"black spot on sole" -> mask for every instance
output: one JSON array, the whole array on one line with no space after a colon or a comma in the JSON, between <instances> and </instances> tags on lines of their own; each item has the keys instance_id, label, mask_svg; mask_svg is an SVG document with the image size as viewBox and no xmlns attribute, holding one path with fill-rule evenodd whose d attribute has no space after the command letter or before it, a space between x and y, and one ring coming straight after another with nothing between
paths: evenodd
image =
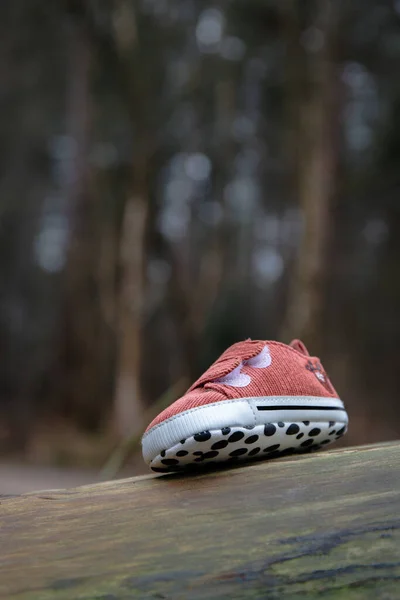
<instances>
[{"instance_id":1,"label":"black spot on sole","mask_svg":"<svg viewBox=\"0 0 400 600\"><path fill-rule=\"evenodd\" d=\"M220 453L217 451L211 451L204 453L203 458L204 459L208 459L215 458Z\"/></svg>"},{"instance_id":2,"label":"black spot on sole","mask_svg":"<svg viewBox=\"0 0 400 600\"><path fill-rule=\"evenodd\" d=\"M307 447L311 446L314 442L314 440L312 439L308 439L301 443L302 448L303 447Z\"/></svg>"},{"instance_id":3,"label":"black spot on sole","mask_svg":"<svg viewBox=\"0 0 400 600\"><path fill-rule=\"evenodd\" d=\"M236 431L228 438L228 442L231 443L237 442L243 438L245 434L244 433L240 431Z\"/></svg>"},{"instance_id":4,"label":"black spot on sole","mask_svg":"<svg viewBox=\"0 0 400 600\"><path fill-rule=\"evenodd\" d=\"M321 429L317 428L312 428L314 429L310 430L309 435L314 437L320 434L321 433Z\"/></svg>"},{"instance_id":5,"label":"black spot on sole","mask_svg":"<svg viewBox=\"0 0 400 600\"><path fill-rule=\"evenodd\" d=\"M276 427L274 424L270 423L269 423L264 426L264 434L267 436L271 436L275 434L276 432Z\"/></svg>"},{"instance_id":6,"label":"black spot on sole","mask_svg":"<svg viewBox=\"0 0 400 600\"><path fill-rule=\"evenodd\" d=\"M297 434L300 430L299 426L296 424L294 423L290 425L286 431L286 434L289 435L293 435Z\"/></svg>"},{"instance_id":7,"label":"black spot on sole","mask_svg":"<svg viewBox=\"0 0 400 600\"><path fill-rule=\"evenodd\" d=\"M232 451L229 455L229 456L234 457L238 457L244 455L248 452L248 449L246 448L239 448L239 449Z\"/></svg>"},{"instance_id":8,"label":"black spot on sole","mask_svg":"<svg viewBox=\"0 0 400 600\"><path fill-rule=\"evenodd\" d=\"M229 445L227 440L220 440L222 441L215 442L211 447L212 450L219 450L224 448Z\"/></svg>"},{"instance_id":9,"label":"black spot on sole","mask_svg":"<svg viewBox=\"0 0 400 600\"><path fill-rule=\"evenodd\" d=\"M252 444L259 440L259 436L257 435L253 435L249 437L245 440L246 445L247 444Z\"/></svg>"},{"instance_id":10,"label":"black spot on sole","mask_svg":"<svg viewBox=\"0 0 400 600\"><path fill-rule=\"evenodd\" d=\"M248 454L248 456L254 456L258 454L261 450L261 448L259 447L255 447L257 448L253 448Z\"/></svg>"},{"instance_id":11,"label":"black spot on sole","mask_svg":"<svg viewBox=\"0 0 400 600\"><path fill-rule=\"evenodd\" d=\"M204 431L198 433L193 436L195 441L202 442L208 441L211 437L211 433L208 431Z\"/></svg>"},{"instance_id":12,"label":"black spot on sole","mask_svg":"<svg viewBox=\"0 0 400 600\"><path fill-rule=\"evenodd\" d=\"M280 444L276 444L268 447L263 450L265 452L272 452L277 450L280 446Z\"/></svg>"}]
</instances>

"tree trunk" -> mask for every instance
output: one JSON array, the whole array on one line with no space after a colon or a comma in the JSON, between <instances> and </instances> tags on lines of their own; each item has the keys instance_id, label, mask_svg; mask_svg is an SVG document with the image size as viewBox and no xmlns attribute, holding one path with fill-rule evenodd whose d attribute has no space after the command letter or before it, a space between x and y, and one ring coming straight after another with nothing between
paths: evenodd
<instances>
[{"instance_id":1,"label":"tree trunk","mask_svg":"<svg viewBox=\"0 0 400 600\"><path fill-rule=\"evenodd\" d=\"M62 397L61 411L86 429L95 429L100 426L109 406L113 380L112 373L114 354L114 332L104 314L104 301L99 273L102 260L103 229L97 208L100 199L89 178L88 158L90 142L92 106L91 92L93 41L87 28L84 16L78 9L69 14L69 56L67 120L67 133L71 147L70 156L64 161L67 174L65 187L66 209L71 235L65 278L65 303L62 327L61 354L58 360L53 386L56 390L55 397Z\"/></svg>"},{"instance_id":2,"label":"tree trunk","mask_svg":"<svg viewBox=\"0 0 400 600\"><path fill-rule=\"evenodd\" d=\"M133 196L126 201L123 220L121 243L121 282L118 325L118 358L114 404L114 420L116 429L119 435L125 437L140 429L142 422L144 407L141 391L140 377L141 373L141 343L142 319L144 303L144 290L145 236L148 211L148 199L143 189L141 193Z\"/></svg>"},{"instance_id":3,"label":"tree trunk","mask_svg":"<svg viewBox=\"0 0 400 600\"><path fill-rule=\"evenodd\" d=\"M292 158L292 180L303 220L303 231L289 294L288 306L282 337L287 341L293 337L300 337L315 348L319 348L322 325L322 314L329 239L329 214L334 185L337 151L335 127L337 127L337 95L339 83L337 69L333 59L336 34L337 8L333 0L321 0L316 4L313 22L304 30L302 26L298 3L294 0L288 0L285 13L288 46L287 95L289 99L290 122L292 129L289 141L293 146L289 151Z\"/></svg>"},{"instance_id":4,"label":"tree trunk","mask_svg":"<svg viewBox=\"0 0 400 600\"><path fill-rule=\"evenodd\" d=\"M116 380L114 399L114 414L113 421L118 435L123 437L130 436L143 427L144 402L141 385L143 312L145 300L146 233L149 215L149 175L151 155L154 148L150 148L151 142L151 127L149 123L147 76L142 70L141 49L136 13L133 5L122 0L117 0L113 8L113 26L114 46L119 67L126 81L126 108L131 120L131 126L134 133L135 147L132 159L132 178L127 190L123 216L120 249L120 276L117 354Z\"/></svg>"}]
</instances>

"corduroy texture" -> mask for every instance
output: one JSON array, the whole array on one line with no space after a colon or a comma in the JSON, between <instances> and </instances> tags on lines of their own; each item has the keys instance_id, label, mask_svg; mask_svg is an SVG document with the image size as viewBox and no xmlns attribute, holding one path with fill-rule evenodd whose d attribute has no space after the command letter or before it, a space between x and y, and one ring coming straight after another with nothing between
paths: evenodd
<instances>
[{"instance_id":1,"label":"corduroy texture","mask_svg":"<svg viewBox=\"0 0 400 600\"><path fill-rule=\"evenodd\" d=\"M190 387L187 393L162 412L149 424L146 431L178 413L200 406L228 399L244 398L262 396L301 396L334 397L338 396L320 362L318 358L309 356L308 352L303 343L295 339L290 346L274 341L256 341L248 340L235 344L227 349L215 363ZM251 376L251 382L244 387L237 387L214 382L229 373L242 364L242 373ZM271 365L264 368L256 368L242 363L261 353L267 345L271 355Z\"/></svg>"}]
</instances>

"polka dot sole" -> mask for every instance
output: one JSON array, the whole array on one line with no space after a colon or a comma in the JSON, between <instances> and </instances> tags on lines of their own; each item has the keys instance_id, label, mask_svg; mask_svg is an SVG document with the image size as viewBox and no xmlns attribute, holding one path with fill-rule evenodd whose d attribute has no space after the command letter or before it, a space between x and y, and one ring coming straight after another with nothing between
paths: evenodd
<instances>
[{"instance_id":1,"label":"polka dot sole","mask_svg":"<svg viewBox=\"0 0 400 600\"><path fill-rule=\"evenodd\" d=\"M233 464L243 461L272 459L296 453L302 453L320 449L328 445L341 437L346 433L347 427L343 422L330 421L316 422L307 421L295 422L279 422L270 423L257 425L253 427L226 427L199 432L162 451L150 461L150 468L157 473L164 473L180 471L195 467L199 467L222 463Z\"/></svg>"}]
</instances>

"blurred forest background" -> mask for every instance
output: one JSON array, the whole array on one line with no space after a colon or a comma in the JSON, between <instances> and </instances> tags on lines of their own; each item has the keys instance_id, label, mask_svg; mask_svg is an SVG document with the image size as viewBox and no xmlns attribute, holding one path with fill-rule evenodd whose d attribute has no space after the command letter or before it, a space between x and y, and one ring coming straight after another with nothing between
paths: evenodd
<instances>
[{"instance_id":1,"label":"blurred forest background","mask_svg":"<svg viewBox=\"0 0 400 600\"><path fill-rule=\"evenodd\" d=\"M400 438L400 272L400 0L58 0L3 0L0 4L0 170L0 462L21 461L29 465L76 466L98 470L126 438L133 438L128 473L146 472L135 452L139 435L157 410L177 397L229 344L244 338L289 340L298 336L321 358L348 409L351 424L344 445Z\"/></svg>"}]
</instances>

